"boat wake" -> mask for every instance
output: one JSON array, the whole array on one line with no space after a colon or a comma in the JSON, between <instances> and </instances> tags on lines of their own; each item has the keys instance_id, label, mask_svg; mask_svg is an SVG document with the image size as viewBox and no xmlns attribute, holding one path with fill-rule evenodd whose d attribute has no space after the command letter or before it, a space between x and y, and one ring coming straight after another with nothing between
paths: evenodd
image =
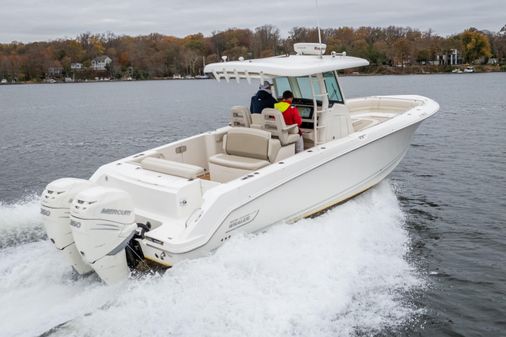
<instances>
[{"instance_id":1,"label":"boat wake","mask_svg":"<svg viewBox=\"0 0 506 337\"><path fill-rule=\"evenodd\" d=\"M0 207L2 237L0 255L0 303L1 331L7 336L142 336L338 336L367 335L403 327L419 313L409 299L409 292L425 285L423 280L405 258L409 248L409 237L404 227L404 218L391 185L384 182L368 192L314 219L306 219L293 224L281 224L259 234L234 237L212 255L178 264L163 275L148 275L113 286L106 286L95 276L76 278L51 244L42 236L38 218L38 206L36 201Z\"/></svg>"},{"instance_id":2,"label":"boat wake","mask_svg":"<svg viewBox=\"0 0 506 337\"><path fill-rule=\"evenodd\" d=\"M5 204L0 201L0 249L40 240L46 237L46 235L39 217L40 209L39 197L32 195L22 200L15 204Z\"/></svg>"}]
</instances>

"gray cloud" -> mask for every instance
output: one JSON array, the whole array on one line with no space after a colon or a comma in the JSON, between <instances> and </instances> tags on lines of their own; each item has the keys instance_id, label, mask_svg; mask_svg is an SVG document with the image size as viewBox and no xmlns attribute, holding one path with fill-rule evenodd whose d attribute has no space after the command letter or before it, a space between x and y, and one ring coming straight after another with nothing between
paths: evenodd
<instances>
[{"instance_id":1,"label":"gray cloud","mask_svg":"<svg viewBox=\"0 0 506 337\"><path fill-rule=\"evenodd\" d=\"M240 2L236 0L207 1L203 0L174 1L148 0L144 1L124 0L89 0L85 1L53 0L40 1L30 0L2 0L0 15L0 42L20 41L25 42L71 37L87 31L94 33L112 32L116 34L139 35L155 32L178 36L201 32L207 35L213 32L233 27L244 28L253 28L266 24L273 24L280 28L285 37L293 26L317 26L315 2L306 0L296 0ZM412 0L343 1L319 0L320 23L322 27L358 26L408 26L424 30L431 28L436 34L447 35L460 32L472 26L497 32L506 22L506 0L487 0L480 2L468 0L461 1L451 0Z\"/></svg>"}]
</instances>

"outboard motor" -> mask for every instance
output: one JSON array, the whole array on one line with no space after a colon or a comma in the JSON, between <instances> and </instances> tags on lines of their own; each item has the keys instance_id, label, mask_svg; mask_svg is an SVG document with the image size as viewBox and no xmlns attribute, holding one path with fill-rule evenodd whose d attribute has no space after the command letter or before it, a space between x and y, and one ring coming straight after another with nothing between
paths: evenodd
<instances>
[{"instance_id":1,"label":"outboard motor","mask_svg":"<svg viewBox=\"0 0 506 337\"><path fill-rule=\"evenodd\" d=\"M70 225L70 206L76 194L85 189L90 188L94 184L87 180L72 178L63 178L54 181L48 184L41 197L41 211L43 223L50 241L59 249L78 274L85 274L92 271L90 265L82 259L80 254L76 248Z\"/></svg>"},{"instance_id":2,"label":"outboard motor","mask_svg":"<svg viewBox=\"0 0 506 337\"><path fill-rule=\"evenodd\" d=\"M125 248L136 232L137 226L135 222L134 205L132 200L128 193L118 189L100 186L96 186L85 190L78 194L72 203L71 210L71 226L76 245L84 260L88 262L106 284L113 284L128 278L130 271L126 259Z\"/></svg>"}]
</instances>

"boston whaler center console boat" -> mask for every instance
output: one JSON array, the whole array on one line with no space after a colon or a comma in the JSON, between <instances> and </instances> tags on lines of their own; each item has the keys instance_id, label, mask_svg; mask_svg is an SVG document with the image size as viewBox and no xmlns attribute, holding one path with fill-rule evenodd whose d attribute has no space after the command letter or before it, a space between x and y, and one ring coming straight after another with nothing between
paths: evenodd
<instances>
[{"instance_id":1,"label":"boston whaler center console boat","mask_svg":"<svg viewBox=\"0 0 506 337\"><path fill-rule=\"evenodd\" d=\"M295 143L300 136L296 125L285 125L282 113L273 109L264 109L261 114L250 114L249 109L241 106L232 107L228 126L167 144L102 166L87 180L71 178L59 179L49 184L42 194L41 211L48 236L77 272L82 274L94 271L109 285L128 278L131 269L144 259L169 267L183 259L204 256L240 232L255 232L281 221L292 222L312 215L363 192L381 181L395 168L405 154L415 131L422 121L436 112L440 107L433 100L419 96L375 96L345 100L338 82L337 70L369 65L366 60L335 53L323 56L325 45L304 43L295 45L296 55L208 64L204 70L218 80L273 81L275 96L279 98L285 90L291 90L295 97L293 103L300 111L303 121L301 128L305 151L295 154Z\"/></svg>"}]
</instances>

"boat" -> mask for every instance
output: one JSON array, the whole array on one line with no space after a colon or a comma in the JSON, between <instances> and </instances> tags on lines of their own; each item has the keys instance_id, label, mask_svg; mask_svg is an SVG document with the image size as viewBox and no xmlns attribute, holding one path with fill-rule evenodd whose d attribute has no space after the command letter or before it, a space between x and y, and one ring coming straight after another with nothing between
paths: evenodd
<instances>
[{"instance_id":1,"label":"boat","mask_svg":"<svg viewBox=\"0 0 506 337\"><path fill-rule=\"evenodd\" d=\"M472 66L468 66L464 68L463 72L466 73L474 73L475 71L474 67Z\"/></svg>"},{"instance_id":2,"label":"boat","mask_svg":"<svg viewBox=\"0 0 506 337\"><path fill-rule=\"evenodd\" d=\"M41 212L48 237L78 274L95 272L108 284L115 284L129 277L131 270L147 265L168 268L185 259L206 256L235 236L260 231L279 222L291 223L303 218L314 216L367 190L386 178L403 158L419 124L439 110L439 105L431 99L417 95L374 96L347 99L342 92L337 70L367 66L367 60L334 52L325 55L325 44L295 44L295 54L267 58L221 62L206 65L204 72L218 81L246 81L256 84L270 81L273 85L273 96L280 98L284 90L291 90L295 97L293 103L300 112L303 122L299 129L296 125L286 125L280 111L266 108L259 114L251 114L246 106L231 106L229 125L138 153L101 166L89 179L61 178L48 184L41 197ZM303 136L304 150L295 154L295 142Z\"/></svg>"}]
</instances>

